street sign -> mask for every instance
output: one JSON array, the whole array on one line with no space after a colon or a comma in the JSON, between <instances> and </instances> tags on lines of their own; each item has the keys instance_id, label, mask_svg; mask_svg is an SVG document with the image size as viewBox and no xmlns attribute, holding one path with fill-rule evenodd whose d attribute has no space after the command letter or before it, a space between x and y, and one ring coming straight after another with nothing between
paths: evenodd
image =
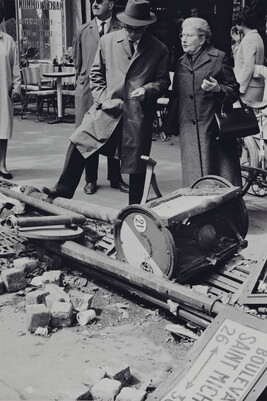
<instances>
[{"instance_id":1,"label":"street sign","mask_svg":"<svg viewBox=\"0 0 267 401\"><path fill-rule=\"evenodd\" d=\"M234 310L230 313L218 315L196 343L186 359L185 364L178 374L164 387L154 399L160 401L244 401L253 388L254 396L258 391L259 395L266 384L266 380L259 381L267 372L267 322L261 319Z\"/></svg>"}]
</instances>

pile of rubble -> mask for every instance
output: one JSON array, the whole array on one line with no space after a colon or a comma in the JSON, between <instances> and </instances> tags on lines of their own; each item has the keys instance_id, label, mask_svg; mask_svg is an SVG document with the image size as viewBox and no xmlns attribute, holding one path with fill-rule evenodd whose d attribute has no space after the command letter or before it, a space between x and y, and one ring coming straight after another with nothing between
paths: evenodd
<instances>
[{"instance_id":1,"label":"pile of rubble","mask_svg":"<svg viewBox=\"0 0 267 401\"><path fill-rule=\"evenodd\" d=\"M0 278L0 293L15 293L15 299L24 299L17 305L25 314L25 328L30 334L48 338L61 328L77 326L84 326L84 336L88 336L88 326L97 328L98 323L99 304L94 305L95 296L99 289L95 284L87 286L89 280L78 274L70 274L64 270L49 270L49 266L33 257L19 257L12 259L6 259L6 266L2 267ZM147 395L151 390L149 384L141 384L136 388L129 366L122 362L119 366L117 360L110 366L91 367L85 370L82 382L89 390L79 395L76 400L92 400L141 401L146 399ZM122 319L127 317L127 303L112 304L118 311L122 311ZM107 307L107 313L111 314L111 309ZM27 333L21 333L17 335L24 335Z\"/></svg>"}]
</instances>

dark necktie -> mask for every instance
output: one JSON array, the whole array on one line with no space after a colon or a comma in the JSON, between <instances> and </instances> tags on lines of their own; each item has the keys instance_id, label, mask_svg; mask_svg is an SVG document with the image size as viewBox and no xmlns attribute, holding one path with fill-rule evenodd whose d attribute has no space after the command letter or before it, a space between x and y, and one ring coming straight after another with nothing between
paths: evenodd
<instances>
[{"instance_id":1,"label":"dark necktie","mask_svg":"<svg viewBox=\"0 0 267 401\"><path fill-rule=\"evenodd\" d=\"M99 25L101 25L101 28L99 32L100 37L102 37L103 36L105 32L104 33L104 29L106 22L103 22Z\"/></svg>"},{"instance_id":2,"label":"dark necktie","mask_svg":"<svg viewBox=\"0 0 267 401\"><path fill-rule=\"evenodd\" d=\"M132 57L135 52L134 41L129 40L129 41L130 46Z\"/></svg>"}]
</instances>

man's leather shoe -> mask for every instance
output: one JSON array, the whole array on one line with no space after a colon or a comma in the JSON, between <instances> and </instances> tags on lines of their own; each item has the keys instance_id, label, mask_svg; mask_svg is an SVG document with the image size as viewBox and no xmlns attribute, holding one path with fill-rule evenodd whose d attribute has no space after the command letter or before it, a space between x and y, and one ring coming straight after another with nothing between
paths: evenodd
<instances>
[{"instance_id":1,"label":"man's leather shoe","mask_svg":"<svg viewBox=\"0 0 267 401\"><path fill-rule=\"evenodd\" d=\"M84 190L85 193L90 195L95 193L96 192L98 188L96 183L94 182L89 182L85 185Z\"/></svg>"},{"instance_id":2,"label":"man's leather shoe","mask_svg":"<svg viewBox=\"0 0 267 401\"><path fill-rule=\"evenodd\" d=\"M110 184L111 188L120 189L120 191L125 193L129 193L129 188L128 184L127 184L123 181L121 181L117 183L115 182L111 182Z\"/></svg>"},{"instance_id":3,"label":"man's leather shoe","mask_svg":"<svg viewBox=\"0 0 267 401\"><path fill-rule=\"evenodd\" d=\"M69 199L73 198L72 197L68 192L67 194L66 190L56 188L56 187L51 188L43 187L42 190L42 192L49 196L51 198L61 197Z\"/></svg>"}]
</instances>

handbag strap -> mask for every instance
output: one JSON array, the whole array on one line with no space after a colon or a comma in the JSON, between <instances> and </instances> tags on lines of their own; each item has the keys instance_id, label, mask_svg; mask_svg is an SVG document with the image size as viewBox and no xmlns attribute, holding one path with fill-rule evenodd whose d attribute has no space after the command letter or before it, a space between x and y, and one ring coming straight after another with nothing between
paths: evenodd
<instances>
[{"instance_id":1,"label":"handbag strap","mask_svg":"<svg viewBox=\"0 0 267 401\"><path fill-rule=\"evenodd\" d=\"M245 112L249 113L249 106L246 105L241 98L239 94L237 98L241 106L241 108L243 108ZM224 104L225 106L224 102L221 106L221 117L226 117L226 114L224 110Z\"/></svg>"}]
</instances>

